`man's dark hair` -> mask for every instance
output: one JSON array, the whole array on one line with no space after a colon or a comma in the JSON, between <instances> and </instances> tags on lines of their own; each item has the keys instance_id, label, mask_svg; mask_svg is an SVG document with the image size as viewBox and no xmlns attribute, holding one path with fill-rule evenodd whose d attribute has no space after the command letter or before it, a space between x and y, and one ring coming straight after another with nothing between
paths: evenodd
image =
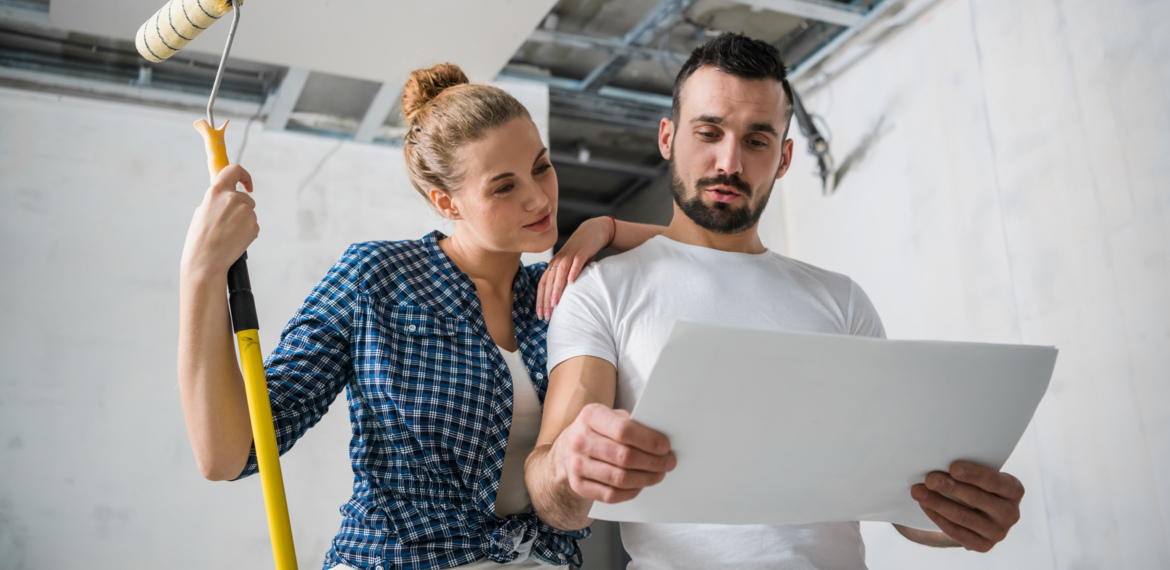
<instances>
[{"instance_id":1,"label":"man's dark hair","mask_svg":"<svg viewBox=\"0 0 1170 570\"><path fill-rule=\"evenodd\" d=\"M696 70L704 66L712 66L725 73L744 79L774 79L781 82L788 107L788 119L791 118L793 99L791 87L787 79L787 70L777 49L769 43L736 33L725 33L696 48L678 73L673 87L672 120L678 123L681 104L680 97L683 84Z\"/></svg>"}]
</instances>

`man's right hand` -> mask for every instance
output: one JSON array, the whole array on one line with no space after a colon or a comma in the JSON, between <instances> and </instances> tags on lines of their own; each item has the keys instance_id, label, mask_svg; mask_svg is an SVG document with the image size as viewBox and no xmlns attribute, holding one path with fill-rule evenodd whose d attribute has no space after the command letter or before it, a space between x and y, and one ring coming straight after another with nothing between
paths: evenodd
<instances>
[{"instance_id":1,"label":"man's right hand","mask_svg":"<svg viewBox=\"0 0 1170 570\"><path fill-rule=\"evenodd\" d=\"M644 488L661 482L667 473L675 468L677 461L670 449L670 442L666 436L632 420L628 412L593 403L584 406L573 422L557 437L549 452L558 480L567 480L573 492L582 498L611 504L632 500Z\"/></svg>"}]
</instances>

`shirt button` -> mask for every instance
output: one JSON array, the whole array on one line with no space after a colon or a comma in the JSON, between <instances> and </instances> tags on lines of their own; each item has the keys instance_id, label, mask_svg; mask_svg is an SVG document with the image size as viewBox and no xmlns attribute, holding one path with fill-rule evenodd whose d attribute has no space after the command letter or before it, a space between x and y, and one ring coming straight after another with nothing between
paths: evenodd
<instances>
[{"instance_id":1,"label":"shirt button","mask_svg":"<svg viewBox=\"0 0 1170 570\"><path fill-rule=\"evenodd\" d=\"M536 379L538 379L539 380L544 378L544 376L543 374L538 372L538 373L535 374Z\"/></svg>"},{"instance_id":2,"label":"shirt button","mask_svg":"<svg viewBox=\"0 0 1170 570\"><path fill-rule=\"evenodd\" d=\"M417 326L412 324L413 325L409 325L407 329L408 331L413 332L417 330Z\"/></svg>"}]
</instances>

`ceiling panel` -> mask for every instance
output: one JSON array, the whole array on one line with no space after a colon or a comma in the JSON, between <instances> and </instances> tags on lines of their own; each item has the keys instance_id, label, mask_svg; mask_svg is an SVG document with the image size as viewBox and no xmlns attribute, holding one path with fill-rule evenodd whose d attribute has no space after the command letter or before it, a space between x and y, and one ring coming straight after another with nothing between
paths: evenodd
<instances>
[{"instance_id":1,"label":"ceiling panel","mask_svg":"<svg viewBox=\"0 0 1170 570\"><path fill-rule=\"evenodd\" d=\"M472 81L491 81L555 4L555 0L433 0L412 2L385 0L248 0L241 9L240 23L232 54L245 59L382 82L403 83L412 69L450 60L462 67ZM165 4L162 0L51 0L49 22L52 27L132 41L139 26ZM221 21L183 49L218 55L222 50L230 23Z\"/></svg>"}]
</instances>

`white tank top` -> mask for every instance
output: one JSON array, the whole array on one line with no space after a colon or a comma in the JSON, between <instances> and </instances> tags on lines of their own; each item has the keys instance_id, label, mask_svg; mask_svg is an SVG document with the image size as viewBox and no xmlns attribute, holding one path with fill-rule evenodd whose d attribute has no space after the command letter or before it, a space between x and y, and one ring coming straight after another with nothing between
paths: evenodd
<instances>
[{"instance_id":1,"label":"white tank top","mask_svg":"<svg viewBox=\"0 0 1170 570\"><path fill-rule=\"evenodd\" d=\"M512 421L496 498L495 513L499 517L529 511L533 508L524 480L524 463L534 449L541 425L542 409L538 396L519 351L511 352L499 347L500 352L510 369L513 387L513 408Z\"/></svg>"}]
</instances>

